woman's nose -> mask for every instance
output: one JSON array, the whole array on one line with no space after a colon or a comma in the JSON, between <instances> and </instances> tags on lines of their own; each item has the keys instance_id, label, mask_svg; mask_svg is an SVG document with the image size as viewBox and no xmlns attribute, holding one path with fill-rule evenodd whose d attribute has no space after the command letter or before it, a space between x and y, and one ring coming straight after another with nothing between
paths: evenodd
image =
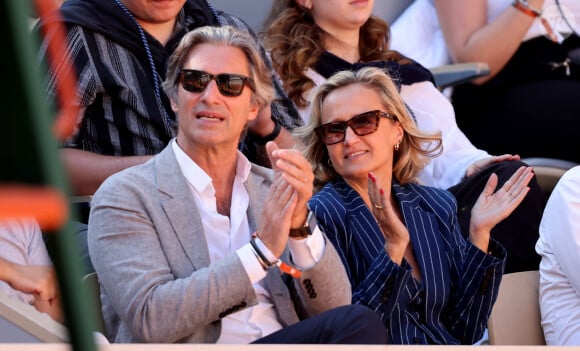
<instances>
[{"instance_id":1,"label":"woman's nose","mask_svg":"<svg viewBox=\"0 0 580 351\"><path fill-rule=\"evenodd\" d=\"M357 140L358 136L350 126L347 126L345 130L345 137L343 143L345 144L349 144L353 142L355 140Z\"/></svg>"}]
</instances>

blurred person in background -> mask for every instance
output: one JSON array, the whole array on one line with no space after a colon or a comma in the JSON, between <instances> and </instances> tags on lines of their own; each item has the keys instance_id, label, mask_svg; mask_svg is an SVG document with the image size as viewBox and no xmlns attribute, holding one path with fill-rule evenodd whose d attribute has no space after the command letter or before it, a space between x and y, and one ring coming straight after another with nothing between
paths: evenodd
<instances>
[{"instance_id":1,"label":"blurred person in background","mask_svg":"<svg viewBox=\"0 0 580 351\"><path fill-rule=\"evenodd\" d=\"M434 0L442 32L452 62L486 62L490 68L490 74L474 81L454 87L451 98L459 126L476 146L493 154L516 153L523 157L552 157L580 163L580 85L580 2L576 0L479 0L472 1L454 0Z\"/></svg>"}]
</instances>

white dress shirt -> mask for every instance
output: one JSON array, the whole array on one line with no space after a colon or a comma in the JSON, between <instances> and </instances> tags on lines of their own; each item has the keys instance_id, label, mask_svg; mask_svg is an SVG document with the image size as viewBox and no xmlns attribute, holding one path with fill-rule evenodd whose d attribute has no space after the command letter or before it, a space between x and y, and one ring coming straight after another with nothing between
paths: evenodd
<instances>
[{"instance_id":1,"label":"white dress shirt","mask_svg":"<svg viewBox=\"0 0 580 351\"><path fill-rule=\"evenodd\" d=\"M540 265L540 307L545 338L548 345L580 345L580 165L565 173L559 181L552 193L545 208L540 227L540 236L535 249L542 257Z\"/></svg>"},{"instance_id":2,"label":"white dress shirt","mask_svg":"<svg viewBox=\"0 0 580 351\"><path fill-rule=\"evenodd\" d=\"M251 238L251 231L247 216L247 211L249 204L249 195L244 185L251 170L251 164L243 154L238 151L236 174L233 186L230 213L230 217L224 216L217 212L215 192L211 177L186 155L174 139L172 146L179 165L190 186L196 205L199 209L203 224L211 261L214 262L229 254L236 253L239 257L254 287L259 303L254 306L229 315L222 319L222 331L217 343L227 343L246 344L276 331L281 328L271 301L269 293L261 284L266 273L253 253L249 242ZM314 265L322 256L325 244L322 236L319 230L315 230L312 236L306 239L300 240L289 239L289 245L294 260L292 264L300 268L307 268ZM260 242L260 246L265 255L269 257L272 262L277 258Z\"/></svg>"}]
</instances>

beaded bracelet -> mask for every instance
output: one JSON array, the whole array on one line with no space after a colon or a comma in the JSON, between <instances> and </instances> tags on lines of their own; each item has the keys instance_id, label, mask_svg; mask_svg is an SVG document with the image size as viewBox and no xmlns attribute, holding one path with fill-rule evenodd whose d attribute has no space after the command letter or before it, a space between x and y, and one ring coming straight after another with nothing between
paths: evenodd
<instances>
[{"instance_id":1,"label":"beaded bracelet","mask_svg":"<svg viewBox=\"0 0 580 351\"><path fill-rule=\"evenodd\" d=\"M270 268L275 265L284 273L288 274L293 277L297 279L301 277L301 272L297 269L285 263L278 259L274 262L270 262L265 255L261 250L256 242L256 238L259 238L258 233L255 231L252 235L252 239L250 240L250 244L258 260L264 269L266 270Z\"/></svg>"},{"instance_id":2,"label":"beaded bracelet","mask_svg":"<svg viewBox=\"0 0 580 351\"><path fill-rule=\"evenodd\" d=\"M255 241L255 238L252 238L250 241L251 246L256 257L264 269L266 270L270 268L275 265L275 262L271 262L266 258L265 254L261 251L259 247Z\"/></svg>"},{"instance_id":3,"label":"beaded bracelet","mask_svg":"<svg viewBox=\"0 0 580 351\"><path fill-rule=\"evenodd\" d=\"M528 0L513 0L512 2L512 6L513 6L518 10L523 13L529 16L534 18L541 17L542 15L542 11L532 7L527 1Z\"/></svg>"},{"instance_id":4,"label":"beaded bracelet","mask_svg":"<svg viewBox=\"0 0 580 351\"><path fill-rule=\"evenodd\" d=\"M512 6L521 12L533 18L539 18L540 22L546 31L547 34L550 39L551 40L556 43L560 43L564 40L561 34L553 29L553 27L547 18L543 16L542 10L537 9L533 7L529 4L527 0L512 0Z\"/></svg>"}]
</instances>

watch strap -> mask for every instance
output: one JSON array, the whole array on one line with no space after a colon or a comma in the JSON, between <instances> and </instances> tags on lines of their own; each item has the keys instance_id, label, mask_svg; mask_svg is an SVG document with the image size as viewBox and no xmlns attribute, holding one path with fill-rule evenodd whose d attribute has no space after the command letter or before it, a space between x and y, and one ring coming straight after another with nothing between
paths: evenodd
<instances>
[{"instance_id":1,"label":"watch strap","mask_svg":"<svg viewBox=\"0 0 580 351\"><path fill-rule=\"evenodd\" d=\"M301 238L299 239L305 238L311 235L317 225L316 217L314 216L313 212L309 212L307 216L307 218L303 227L297 228L291 228L289 234L290 237L295 238Z\"/></svg>"},{"instance_id":2,"label":"watch strap","mask_svg":"<svg viewBox=\"0 0 580 351\"><path fill-rule=\"evenodd\" d=\"M306 226L300 228L290 229L290 231L289 236L293 238L305 238L312 234L309 231L310 228Z\"/></svg>"}]
</instances>

